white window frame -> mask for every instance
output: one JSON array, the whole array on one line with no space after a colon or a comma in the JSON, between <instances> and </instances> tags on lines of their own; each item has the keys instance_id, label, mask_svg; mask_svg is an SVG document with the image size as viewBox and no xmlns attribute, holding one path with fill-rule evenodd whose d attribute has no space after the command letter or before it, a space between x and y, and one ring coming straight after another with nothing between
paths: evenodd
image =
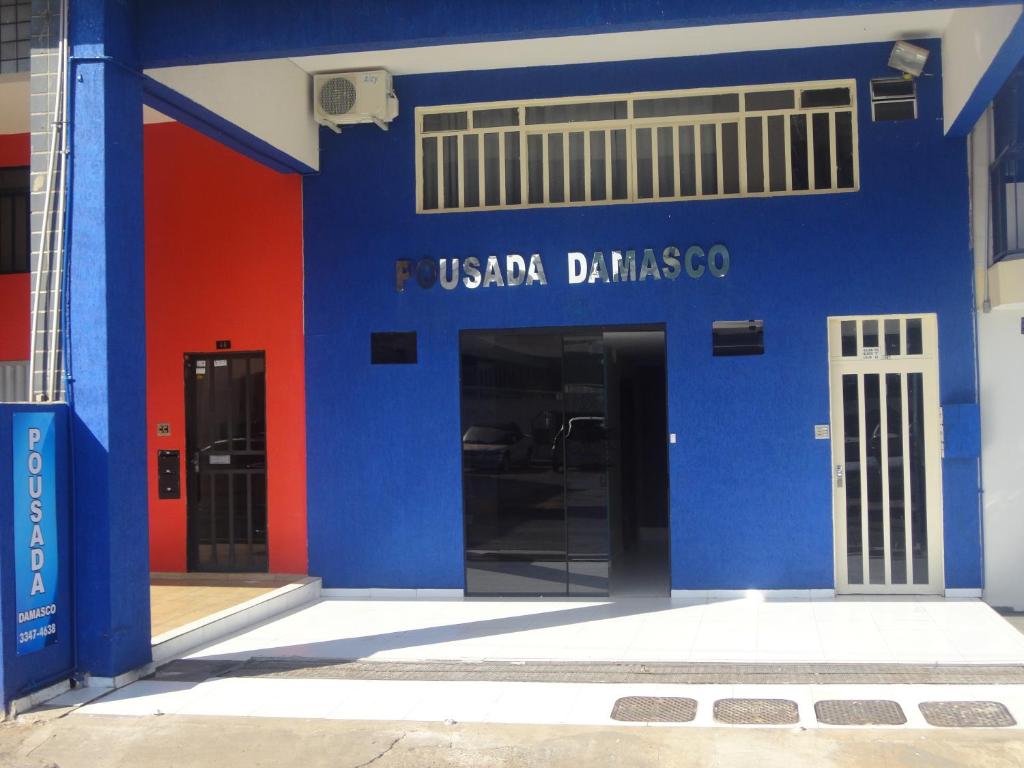
<instances>
[{"instance_id":1,"label":"white window frame","mask_svg":"<svg viewBox=\"0 0 1024 768\"><path fill-rule=\"evenodd\" d=\"M841 79L741 86L640 92L541 99L452 104L415 108L416 212L426 214L595 205L828 194L855 192L860 190L857 85L855 79ZM589 131L625 129L626 133L626 198L611 199L611 142L605 143L606 199L591 200ZM459 206L444 208L443 138L478 135L479 159L479 206L464 207L463 137L458 139ZM563 202L549 202L547 141L545 137L543 203L529 203L528 136L538 134L547 135L555 133L563 134ZM664 117L634 118L634 103L639 100L738 94L740 107L736 112ZM628 114L624 119L561 123L525 124L526 108L533 106L552 106L625 100ZM807 114L808 189L793 189L789 115ZM816 190L812 115L822 113L829 114L831 175L832 187ZM768 117L784 116L786 189L769 190ZM764 191L747 191L746 120L752 117L762 117L762 175ZM702 125L716 125L718 167L717 192L702 194L699 133ZM837 187L838 164L834 115L841 112L851 113L852 187ZM500 205L484 205L484 134L499 133ZM679 181L679 127L694 126L696 194L682 196ZM520 204L506 204L504 133L517 131L520 136ZM723 192L722 127L723 123L737 123L739 192ZM673 129L674 196L659 196L657 129L667 127ZM636 131L651 128L653 197L637 196ZM437 137L438 208L423 209L423 138ZM585 200L569 201L569 133L584 132L584 182ZM851 96L849 105L800 108L801 91L848 87ZM794 108L746 111L746 93L793 90ZM472 111L516 108L519 112L519 125L484 128L472 127ZM466 129L423 132L424 116L462 111L468 115Z\"/></svg>"}]
</instances>

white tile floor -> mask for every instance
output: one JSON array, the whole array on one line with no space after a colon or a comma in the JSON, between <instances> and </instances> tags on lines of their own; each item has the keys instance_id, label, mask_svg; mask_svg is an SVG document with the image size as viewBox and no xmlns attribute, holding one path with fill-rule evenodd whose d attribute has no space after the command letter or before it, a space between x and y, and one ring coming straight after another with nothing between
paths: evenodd
<instances>
[{"instance_id":1,"label":"white tile floor","mask_svg":"<svg viewBox=\"0 0 1024 768\"><path fill-rule=\"evenodd\" d=\"M388 660L594 660L927 663L1024 663L1024 637L986 605L978 600L832 599L817 601L763 601L755 599L691 602L663 599L631 599L617 602L326 600L254 627L192 654L190 658L245 659L255 655ZM818 728L813 702L830 698L889 699L901 703L911 728L927 727L917 704L933 700L1001 701L1020 724L1024 722L1024 685L874 685L806 686L520 683L225 678L196 683L142 680L78 708L76 714L145 715L161 714L595 725L621 724L609 718L616 699L625 695L686 696L698 701L697 718L690 726L713 726L713 701L730 697L785 698L798 702L802 728ZM81 691L72 691L50 703L58 706L82 704Z\"/></svg>"},{"instance_id":2,"label":"white tile floor","mask_svg":"<svg viewBox=\"0 0 1024 768\"><path fill-rule=\"evenodd\" d=\"M325 600L254 627L192 653L190 658L243 658L262 656L389 660L525 660L932 663L1024 663L1024 637L981 600L902 599L837 599L814 601L768 601L753 599L693 602L665 599L632 599L613 602L527 601Z\"/></svg>"}]
</instances>

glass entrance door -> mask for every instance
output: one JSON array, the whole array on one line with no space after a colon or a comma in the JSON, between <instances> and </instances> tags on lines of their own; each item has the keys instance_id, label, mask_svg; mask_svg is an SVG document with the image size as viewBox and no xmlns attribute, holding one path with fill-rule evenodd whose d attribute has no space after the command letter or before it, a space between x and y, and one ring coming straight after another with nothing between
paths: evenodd
<instances>
[{"instance_id":1,"label":"glass entrance door","mask_svg":"<svg viewBox=\"0 0 1024 768\"><path fill-rule=\"evenodd\" d=\"M669 585L667 462L663 329L607 329L465 332L461 337L462 451L465 536L466 592L470 595L604 596L609 594L668 595Z\"/></svg>"},{"instance_id":2,"label":"glass entrance door","mask_svg":"<svg viewBox=\"0 0 1024 768\"><path fill-rule=\"evenodd\" d=\"M943 585L938 380L935 315L838 318L830 319L832 439L837 591L851 593L942 593Z\"/></svg>"}]
</instances>

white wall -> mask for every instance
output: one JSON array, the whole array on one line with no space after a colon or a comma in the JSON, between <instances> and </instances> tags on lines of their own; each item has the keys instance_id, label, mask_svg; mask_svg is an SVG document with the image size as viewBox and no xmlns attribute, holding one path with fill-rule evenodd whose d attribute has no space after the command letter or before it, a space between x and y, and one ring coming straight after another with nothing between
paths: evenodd
<instances>
[{"instance_id":1,"label":"white wall","mask_svg":"<svg viewBox=\"0 0 1024 768\"><path fill-rule=\"evenodd\" d=\"M978 313L978 331L982 433L982 469L985 571L985 600L993 605L1024 609L1024 336L1021 332L1024 305L996 307L990 313Z\"/></svg>"},{"instance_id":2,"label":"white wall","mask_svg":"<svg viewBox=\"0 0 1024 768\"><path fill-rule=\"evenodd\" d=\"M947 132L961 112L1022 13L1021 4L1015 4L986 7L957 9L953 13L942 40L944 125Z\"/></svg>"},{"instance_id":3,"label":"white wall","mask_svg":"<svg viewBox=\"0 0 1024 768\"><path fill-rule=\"evenodd\" d=\"M0 134L6 134L25 133L29 131L29 103L30 85L28 73L0 76Z\"/></svg>"},{"instance_id":4,"label":"white wall","mask_svg":"<svg viewBox=\"0 0 1024 768\"><path fill-rule=\"evenodd\" d=\"M235 62L212 65L187 66L146 70L146 74L158 81L313 169L319 168L319 130L313 116L311 78L307 73L285 58L268 60Z\"/></svg>"}]
</instances>

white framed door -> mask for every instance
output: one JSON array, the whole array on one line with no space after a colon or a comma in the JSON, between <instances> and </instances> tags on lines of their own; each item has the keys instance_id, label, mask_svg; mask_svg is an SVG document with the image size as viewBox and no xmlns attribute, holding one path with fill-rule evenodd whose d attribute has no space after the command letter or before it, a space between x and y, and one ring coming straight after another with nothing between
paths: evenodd
<instances>
[{"instance_id":1,"label":"white framed door","mask_svg":"<svg viewBox=\"0 0 1024 768\"><path fill-rule=\"evenodd\" d=\"M944 590L940 419L937 326L935 314L833 317L828 320L829 341L832 461L836 591L840 593L887 594L941 594Z\"/></svg>"}]
</instances>

